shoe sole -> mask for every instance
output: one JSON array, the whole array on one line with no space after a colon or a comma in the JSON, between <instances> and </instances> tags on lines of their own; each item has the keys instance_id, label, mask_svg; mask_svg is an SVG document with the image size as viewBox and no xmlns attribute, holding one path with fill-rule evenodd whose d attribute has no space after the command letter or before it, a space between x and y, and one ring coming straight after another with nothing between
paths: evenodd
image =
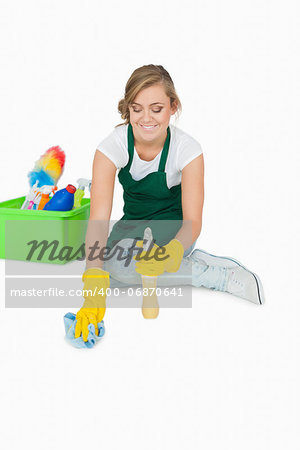
<instances>
[{"instance_id":1,"label":"shoe sole","mask_svg":"<svg viewBox=\"0 0 300 450\"><path fill-rule=\"evenodd\" d=\"M203 250L199 249L194 249L191 254L195 252L200 253L205 255L203 259L206 264L207 262L207 265L215 265L212 258L217 258L222 260L226 260L234 263L239 266L243 268L253 275L254 278L256 283L258 296L259 304L264 304L265 300L264 293L261 281L257 274L251 271L241 263L238 261L230 257L226 257L213 255ZM227 266L223 266L226 267L230 267L229 265Z\"/></svg>"}]
</instances>

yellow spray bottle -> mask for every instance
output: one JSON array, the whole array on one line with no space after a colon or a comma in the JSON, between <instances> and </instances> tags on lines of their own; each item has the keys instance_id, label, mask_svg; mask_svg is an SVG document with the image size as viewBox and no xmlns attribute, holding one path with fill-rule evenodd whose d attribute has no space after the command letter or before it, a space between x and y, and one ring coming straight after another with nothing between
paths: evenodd
<instances>
[{"instance_id":1,"label":"yellow spray bottle","mask_svg":"<svg viewBox=\"0 0 300 450\"><path fill-rule=\"evenodd\" d=\"M78 208L81 206L81 202L84 195L85 188L90 186L91 180L83 179L85 178L81 178L77 180L77 182L79 186L74 195L74 205L73 209Z\"/></svg>"},{"instance_id":2,"label":"yellow spray bottle","mask_svg":"<svg viewBox=\"0 0 300 450\"><path fill-rule=\"evenodd\" d=\"M159 311L159 305L156 292L157 282L157 276L148 276L142 275L143 297L142 312L144 319L153 319L158 317ZM143 250L148 251L151 246L153 239L151 227L147 227L144 231L144 243Z\"/></svg>"}]
</instances>

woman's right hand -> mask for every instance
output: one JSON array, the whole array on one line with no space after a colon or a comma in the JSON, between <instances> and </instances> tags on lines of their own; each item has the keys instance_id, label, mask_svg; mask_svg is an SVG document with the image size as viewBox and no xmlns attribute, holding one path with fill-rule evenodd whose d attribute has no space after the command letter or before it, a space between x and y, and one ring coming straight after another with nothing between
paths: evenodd
<instances>
[{"instance_id":1,"label":"woman's right hand","mask_svg":"<svg viewBox=\"0 0 300 450\"><path fill-rule=\"evenodd\" d=\"M94 325L96 335L98 335L98 328L97 324L103 320L106 308L106 289L109 288L110 282L109 277L109 273L100 268L89 268L83 273L82 280L84 282L83 291L84 303L81 309L77 312L76 316L77 322L75 328L75 338L79 338L82 333L83 341L87 341L89 332L88 327L90 323Z\"/></svg>"}]
</instances>

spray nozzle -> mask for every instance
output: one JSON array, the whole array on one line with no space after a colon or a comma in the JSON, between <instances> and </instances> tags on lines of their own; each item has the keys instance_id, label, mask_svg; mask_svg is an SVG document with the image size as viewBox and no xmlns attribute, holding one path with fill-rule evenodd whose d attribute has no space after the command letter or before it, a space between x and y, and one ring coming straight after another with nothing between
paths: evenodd
<instances>
[{"instance_id":1,"label":"spray nozzle","mask_svg":"<svg viewBox=\"0 0 300 450\"><path fill-rule=\"evenodd\" d=\"M84 191L86 187L90 187L91 181L92 180L84 179L85 178L81 178L77 180L77 182L79 186L78 185L78 190L82 190Z\"/></svg>"}]
</instances>

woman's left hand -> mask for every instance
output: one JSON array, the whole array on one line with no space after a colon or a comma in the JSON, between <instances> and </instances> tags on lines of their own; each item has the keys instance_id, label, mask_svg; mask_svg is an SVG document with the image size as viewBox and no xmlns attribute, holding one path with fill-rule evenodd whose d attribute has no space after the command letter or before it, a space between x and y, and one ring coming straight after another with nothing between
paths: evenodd
<instances>
[{"instance_id":1,"label":"woman's left hand","mask_svg":"<svg viewBox=\"0 0 300 450\"><path fill-rule=\"evenodd\" d=\"M146 276L158 276L165 272L177 272L180 266L183 257L184 251L183 246L179 240L173 238L167 245L160 247L155 244L153 246L150 250L141 252L141 253L133 258L136 262L136 272ZM136 247L143 247L143 241L141 240L136 243ZM145 260L145 256L150 260ZM165 252L162 250L165 249Z\"/></svg>"}]
</instances>

